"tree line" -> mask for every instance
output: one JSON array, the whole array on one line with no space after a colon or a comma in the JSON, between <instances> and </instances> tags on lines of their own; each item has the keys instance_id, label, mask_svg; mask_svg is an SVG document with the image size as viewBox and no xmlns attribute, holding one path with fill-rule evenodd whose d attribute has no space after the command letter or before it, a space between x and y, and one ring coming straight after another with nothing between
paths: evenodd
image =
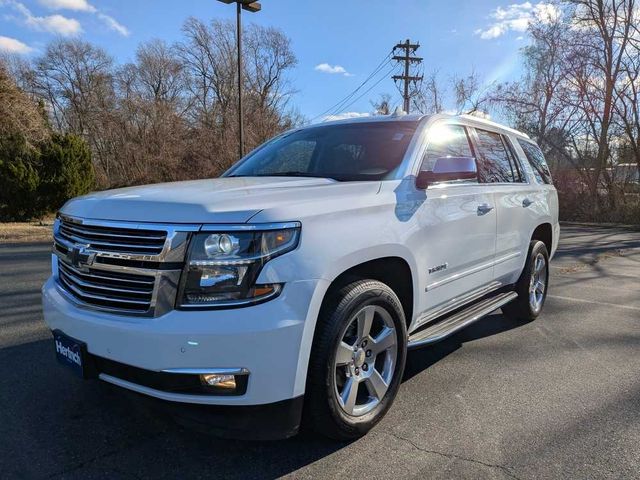
<instances>
[{"instance_id":1,"label":"tree line","mask_svg":"<svg viewBox=\"0 0 640 480\"><path fill-rule=\"evenodd\" d=\"M561 201L561 214L565 219L640 223L640 193L638 173L640 164L640 3L635 0L565 0L556 2L553 15L532 22L528 29L529 43L521 52L524 72L521 78L513 82L483 85L476 73L442 82L437 72L427 75L420 89L414 93L414 106L421 112L435 112L453 109L459 113L482 114L487 112L504 117L510 125L529 134L542 148L553 172Z\"/></svg>"},{"instance_id":2,"label":"tree line","mask_svg":"<svg viewBox=\"0 0 640 480\"><path fill-rule=\"evenodd\" d=\"M134 61L119 66L104 49L78 39L62 39L51 42L40 56L28 61L17 58L5 58L0 71L4 82L21 95L21 109L9 108L13 115L0 117L0 128L20 132L25 144L33 146L55 134L74 135L74 141L84 141L88 146L91 157L93 188L102 189L146 183L217 176L237 159L237 55L234 23L214 20L208 24L191 17L183 24L181 41L171 44L159 39L144 43L137 48ZM246 148L250 149L300 122L300 117L289 103L293 90L287 74L297 63L289 38L279 29L250 25L243 32L244 102Z\"/></svg>"},{"instance_id":3,"label":"tree line","mask_svg":"<svg viewBox=\"0 0 640 480\"><path fill-rule=\"evenodd\" d=\"M39 217L64 203L67 199L88 192L94 185L94 174L89 147L81 138L73 134L56 132L49 126L47 114L43 103L36 102L18 87L4 65L0 64L0 220L19 220Z\"/></svg>"},{"instance_id":4,"label":"tree line","mask_svg":"<svg viewBox=\"0 0 640 480\"><path fill-rule=\"evenodd\" d=\"M183 24L181 40L171 44L157 39L140 45L132 62L119 65L102 49L79 39L56 40L31 61L9 58L0 63L0 218L35 215L27 206L42 205L35 210L56 209L64 199L92 188L101 189L145 183L217 176L237 159L237 102L235 25L218 19L208 23L192 18ZM558 13L533 20L528 29L528 42L521 52L523 75L518 81L487 85L474 73L443 82L437 71L428 75L414 94L412 109L425 113L453 110L459 113L490 114L529 134L541 146L549 162L561 200L561 216L566 219L640 223L640 189L636 180L640 166L640 43L639 0L558 0L550 11ZM280 29L249 25L244 33L244 93L247 150L304 121L290 102L293 86L287 76L297 63L288 38ZM391 96L384 96L374 104L379 113L391 112ZM54 180L64 194L53 200L44 193L53 191ZM8 215L9 202L23 205ZM85 180L71 180L76 174Z\"/></svg>"}]
</instances>

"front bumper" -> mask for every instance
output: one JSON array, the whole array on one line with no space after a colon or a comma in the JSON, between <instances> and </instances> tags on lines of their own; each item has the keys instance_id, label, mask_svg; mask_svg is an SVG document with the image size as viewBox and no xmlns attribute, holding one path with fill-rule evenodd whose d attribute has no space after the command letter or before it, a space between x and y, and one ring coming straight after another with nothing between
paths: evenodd
<instances>
[{"instance_id":1,"label":"front bumper","mask_svg":"<svg viewBox=\"0 0 640 480\"><path fill-rule=\"evenodd\" d=\"M174 310L155 318L122 316L80 308L70 303L60 291L54 279L50 278L43 287L43 311L47 325L85 343L90 354L142 369L158 372L175 369L245 368L250 372L246 392L238 396L197 395L158 390L110 376L101 375L102 379L133 391L168 401L210 405L249 406L272 404L300 397L304 394L308 357L320 303L328 285L322 280L288 282L279 297L266 303L249 307L225 310Z\"/></svg>"},{"instance_id":2,"label":"front bumper","mask_svg":"<svg viewBox=\"0 0 640 480\"><path fill-rule=\"evenodd\" d=\"M288 438L298 433L301 421L304 397L300 396L291 399L262 405L244 406L178 404L171 402L164 402L151 397L146 396L137 398L151 410L171 417L178 423L196 431L221 437L244 440L276 440Z\"/></svg>"}]
</instances>

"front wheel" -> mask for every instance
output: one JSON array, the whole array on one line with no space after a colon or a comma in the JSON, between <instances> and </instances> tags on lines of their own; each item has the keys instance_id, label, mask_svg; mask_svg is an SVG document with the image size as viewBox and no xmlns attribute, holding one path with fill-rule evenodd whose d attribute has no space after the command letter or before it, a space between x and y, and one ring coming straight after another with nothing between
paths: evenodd
<instances>
[{"instance_id":1,"label":"front wheel","mask_svg":"<svg viewBox=\"0 0 640 480\"><path fill-rule=\"evenodd\" d=\"M320 433L335 439L346 440L357 438L368 432L385 414L391 405L399 388L406 360L406 326L402 306L396 294L385 284L372 280L358 280L330 294L320 314L310 358L305 405L305 417L311 428Z\"/></svg>"},{"instance_id":2,"label":"front wheel","mask_svg":"<svg viewBox=\"0 0 640 480\"><path fill-rule=\"evenodd\" d=\"M529 250L525 266L521 275L516 285L515 290L518 296L515 300L506 305L502 309L504 314L508 317L513 319L529 321L534 320L540 313L545 302L548 288L549 270L549 255L545 244L540 241L534 240L530 242Z\"/></svg>"}]
</instances>

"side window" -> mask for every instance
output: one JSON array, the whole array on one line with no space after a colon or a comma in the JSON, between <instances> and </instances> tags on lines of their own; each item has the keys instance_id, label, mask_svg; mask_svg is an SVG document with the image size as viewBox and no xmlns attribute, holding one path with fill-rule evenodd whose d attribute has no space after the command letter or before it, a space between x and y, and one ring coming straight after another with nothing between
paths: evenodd
<instances>
[{"instance_id":1,"label":"side window","mask_svg":"<svg viewBox=\"0 0 640 480\"><path fill-rule=\"evenodd\" d=\"M521 180L510 160L510 156L501 134L480 129L476 129L477 135L478 165L480 181L486 183L509 183Z\"/></svg>"},{"instance_id":2,"label":"side window","mask_svg":"<svg viewBox=\"0 0 640 480\"><path fill-rule=\"evenodd\" d=\"M514 149L514 146L511 140L506 136L502 137L508 152L513 171L515 176L516 182L526 182L526 178L523 170L522 165Z\"/></svg>"},{"instance_id":3,"label":"side window","mask_svg":"<svg viewBox=\"0 0 640 480\"><path fill-rule=\"evenodd\" d=\"M518 142L525 153L525 155L532 167L535 178L540 183L552 184L550 172L543 154L540 148L536 144L519 139Z\"/></svg>"},{"instance_id":4,"label":"side window","mask_svg":"<svg viewBox=\"0 0 640 480\"><path fill-rule=\"evenodd\" d=\"M466 129L466 128L460 125L448 124L440 124L432 127L428 133L428 145L421 164L421 171L433 171L436 159L446 157L469 158L473 158L474 156ZM462 179L452 181L462 181ZM468 182L469 180L463 180Z\"/></svg>"},{"instance_id":5,"label":"side window","mask_svg":"<svg viewBox=\"0 0 640 480\"><path fill-rule=\"evenodd\" d=\"M276 158L268 157L269 166L261 171L261 174L283 173L287 171L307 171L314 153L316 145L316 141L300 140L291 143L276 151L273 156Z\"/></svg>"}]
</instances>

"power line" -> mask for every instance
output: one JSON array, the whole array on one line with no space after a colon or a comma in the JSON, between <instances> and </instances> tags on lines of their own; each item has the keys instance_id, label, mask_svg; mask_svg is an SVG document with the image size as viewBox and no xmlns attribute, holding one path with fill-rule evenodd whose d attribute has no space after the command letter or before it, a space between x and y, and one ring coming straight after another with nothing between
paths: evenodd
<instances>
[{"instance_id":1,"label":"power line","mask_svg":"<svg viewBox=\"0 0 640 480\"><path fill-rule=\"evenodd\" d=\"M380 83L384 80L387 79L389 74L393 72L396 68L395 64L391 69L387 70L384 75L373 84L370 88L365 91L359 96L348 104L341 108L345 109L347 108L359 100L367 94Z\"/></svg>"},{"instance_id":2,"label":"power line","mask_svg":"<svg viewBox=\"0 0 640 480\"><path fill-rule=\"evenodd\" d=\"M421 57L411 56L411 54L416 52L420 45L418 43L412 44L408 38L404 43L399 43L394 46L393 51L394 54L397 49L405 51L403 55L395 55L391 58L399 63L404 62L404 75L395 75L392 77L394 81L400 80L404 82L404 85L402 94L404 102L404 111L409 114L410 106L410 99L412 95L410 94L409 87L410 82L417 84L418 81L422 81L423 77L422 75L410 75L410 66L414 63L419 65L423 60Z\"/></svg>"},{"instance_id":3,"label":"power line","mask_svg":"<svg viewBox=\"0 0 640 480\"><path fill-rule=\"evenodd\" d=\"M330 112L334 113L335 110L339 110L343 108L343 104L348 101L367 83L382 69L391 62L391 53L390 51L369 75L359 86L348 95L337 103L326 110L320 114L312 118L309 122L312 122L317 119L328 114Z\"/></svg>"},{"instance_id":4,"label":"power line","mask_svg":"<svg viewBox=\"0 0 640 480\"><path fill-rule=\"evenodd\" d=\"M391 62L390 56L392 56L390 52L382 61L360 85L348 95L336 104L331 107L312 119L311 121L315 120L330 113L333 114L343 108L343 104L351 98L368 82L386 65Z\"/></svg>"},{"instance_id":5,"label":"power line","mask_svg":"<svg viewBox=\"0 0 640 480\"><path fill-rule=\"evenodd\" d=\"M392 65L391 68L386 70L382 74L377 80L377 81L361 94L354 99L342 104L337 108L332 111L329 115L333 115L337 114L346 109L362 98L362 97L368 93L383 80L387 79L390 73L396 69L396 65Z\"/></svg>"}]
</instances>

